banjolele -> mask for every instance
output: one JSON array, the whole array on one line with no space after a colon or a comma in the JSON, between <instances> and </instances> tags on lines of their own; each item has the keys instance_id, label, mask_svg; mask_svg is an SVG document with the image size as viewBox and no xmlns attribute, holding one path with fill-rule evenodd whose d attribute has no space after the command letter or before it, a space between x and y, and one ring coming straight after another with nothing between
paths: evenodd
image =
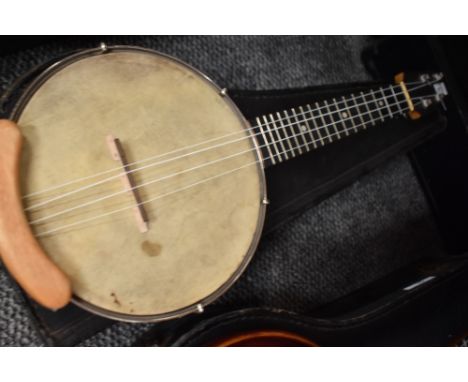
<instances>
[{"instance_id":1,"label":"banjolele","mask_svg":"<svg viewBox=\"0 0 468 382\"><path fill-rule=\"evenodd\" d=\"M251 125L245 120L227 94L204 75L181 61L157 52L135 47L103 46L73 54L52 65L36 78L22 94L7 120L0 121L0 254L10 273L30 296L45 307L58 310L71 300L89 311L111 318L130 321L158 321L200 311L229 288L245 269L258 243L268 202L264 174L264 167L278 164L393 118L407 116L417 120L430 105L442 100L447 91L440 74L418 76L414 81L404 82L403 74L396 77L396 83L363 92L258 117Z\"/></svg>"}]
</instances>

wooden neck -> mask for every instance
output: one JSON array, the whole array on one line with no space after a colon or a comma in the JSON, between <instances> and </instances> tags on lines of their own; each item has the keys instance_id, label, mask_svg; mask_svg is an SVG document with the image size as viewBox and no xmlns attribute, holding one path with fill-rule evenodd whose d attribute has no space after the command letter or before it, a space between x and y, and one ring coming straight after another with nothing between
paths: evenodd
<instances>
[{"instance_id":1,"label":"wooden neck","mask_svg":"<svg viewBox=\"0 0 468 382\"><path fill-rule=\"evenodd\" d=\"M253 131L259 142L263 155L265 167L277 164L346 137L397 116L405 115L408 108L407 101L404 94L400 90L398 86L391 85L362 92L309 104L286 110L257 117L253 126Z\"/></svg>"}]
</instances>

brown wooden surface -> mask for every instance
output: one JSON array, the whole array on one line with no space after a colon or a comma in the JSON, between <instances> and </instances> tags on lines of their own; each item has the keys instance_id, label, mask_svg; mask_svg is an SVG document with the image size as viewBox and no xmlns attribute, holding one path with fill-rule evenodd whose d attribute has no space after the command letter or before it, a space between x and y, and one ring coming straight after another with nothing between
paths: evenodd
<instances>
[{"instance_id":1,"label":"brown wooden surface","mask_svg":"<svg viewBox=\"0 0 468 382\"><path fill-rule=\"evenodd\" d=\"M0 251L1 257L6 267L15 279L32 298L45 307L56 310L64 306L71 300L71 287L66 275L47 257L35 239L30 229L26 218L23 212L19 187L19 160L22 143L22 136L16 124L7 120L0 120Z\"/></svg>"},{"instance_id":2,"label":"brown wooden surface","mask_svg":"<svg viewBox=\"0 0 468 382\"><path fill-rule=\"evenodd\" d=\"M245 333L239 333L216 342L213 346L222 347L315 347L319 345L307 338L292 332L277 330L259 330Z\"/></svg>"}]
</instances>

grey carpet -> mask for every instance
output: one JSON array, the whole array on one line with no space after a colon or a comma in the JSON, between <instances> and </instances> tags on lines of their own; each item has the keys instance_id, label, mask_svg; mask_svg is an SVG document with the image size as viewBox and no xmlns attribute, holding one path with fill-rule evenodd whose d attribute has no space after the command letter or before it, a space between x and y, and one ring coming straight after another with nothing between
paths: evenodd
<instances>
[{"instance_id":1,"label":"grey carpet","mask_svg":"<svg viewBox=\"0 0 468 382\"><path fill-rule=\"evenodd\" d=\"M437 241L437 233L425 200L406 157L401 156L382 166L332 197L283 226L280 230L264 238L250 266L234 287L215 303L219 306L274 306L303 312L352 291L420 257L425 246ZM297 87L355 81L364 81L369 79L360 60L360 54L368 39L364 37L180 37L122 37L106 38L107 43L130 44L148 47L176 56L205 72L221 86L230 88L263 89ZM0 345L41 345L47 343L47 338L37 330L22 299L0 265ZM5 90L18 75L44 60L57 54L80 48L97 46L100 39L76 39L42 46L5 57L0 59L0 90ZM82 345L93 346L98 345L127 346L151 326L119 323L87 340Z\"/></svg>"}]
</instances>

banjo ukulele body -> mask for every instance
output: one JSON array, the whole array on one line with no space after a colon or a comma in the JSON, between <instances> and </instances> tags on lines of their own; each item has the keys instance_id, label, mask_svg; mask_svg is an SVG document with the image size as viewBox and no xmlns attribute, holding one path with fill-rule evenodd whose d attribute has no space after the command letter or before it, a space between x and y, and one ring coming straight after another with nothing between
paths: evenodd
<instances>
[{"instance_id":1,"label":"banjo ukulele body","mask_svg":"<svg viewBox=\"0 0 468 382\"><path fill-rule=\"evenodd\" d=\"M72 293L74 303L92 312L110 318L129 321L156 321L174 318L198 311L224 293L244 271L256 248L263 226L267 201L264 168L295 157L394 118L409 117L416 124L426 110L442 102L447 93L442 73L422 74L408 81L403 73L396 75L394 84L370 86L368 90L258 117L251 127L224 91L195 69L171 57L149 50L135 47L103 45L99 48L75 53L49 66L25 89L11 109L8 120L0 120L0 252L4 264L27 293L45 307L56 309L68 304Z\"/></svg>"},{"instance_id":2,"label":"banjo ukulele body","mask_svg":"<svg viewBox=\"0 0 468 382\"><path fill-rule=\"evenodd\" d=\"M72 55L49 67L23 93L9 117L18 124L25 141L21 161L21 186L24 208L34 234L45 252L70 280L75 303L91 312L110 318L129 321L155 321L173 318L198 311L225 292L245 269L258 243L264 220L266 192L261 152L247 122L227 95L204 75L188 65L168 56L146 49L120 46L104 47Z\"/></svg>"}]
</instances>

